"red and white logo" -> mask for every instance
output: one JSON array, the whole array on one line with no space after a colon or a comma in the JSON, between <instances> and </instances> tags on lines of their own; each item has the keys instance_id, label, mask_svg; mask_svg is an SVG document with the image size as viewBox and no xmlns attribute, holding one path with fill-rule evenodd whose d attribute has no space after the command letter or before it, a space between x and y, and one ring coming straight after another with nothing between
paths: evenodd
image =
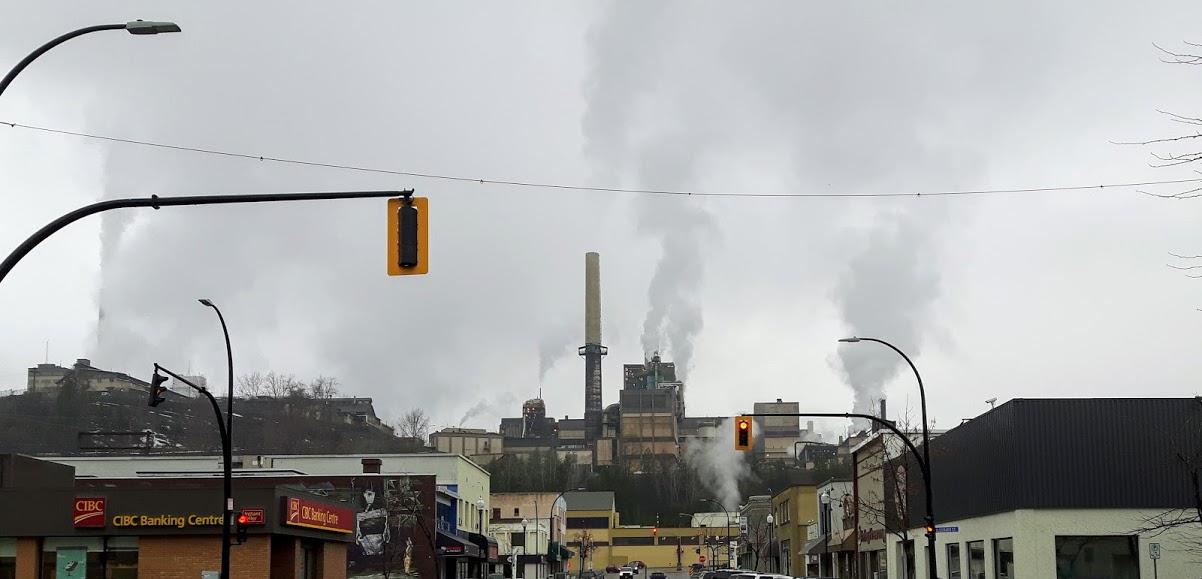
<instances>
[{"instance_id":1,"label":"red and white logo","mask_svg":"<svg viewBox=\"0 0 1202 579\"><path fill-rule=\"evenodd\" d=\"M288 518L289 522L298 522L300 517L301 503L299 498L289 498Z\"/></svg>"},{"instance_id":2,"label":"red and white logo","mask_svg":"<svg viewBox=\"0 0 1202 579\"><path fill-rule=\"evenodd\" d=\"M83 497L77 497L74 502L73 517L75 527L104 527L106 522L106 514L105 509L106 499L102 497L95 498Z\"/></svg>"}]
</instances>

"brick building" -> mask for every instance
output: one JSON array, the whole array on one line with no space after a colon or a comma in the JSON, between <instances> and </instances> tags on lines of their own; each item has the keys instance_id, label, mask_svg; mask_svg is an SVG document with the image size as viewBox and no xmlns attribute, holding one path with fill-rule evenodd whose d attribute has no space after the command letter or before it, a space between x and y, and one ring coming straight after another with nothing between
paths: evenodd
<instances>
[{"instance_id":1,"label":"brick building","mask_svg":"<svg viewBox=\"0 0 1202 579\"><path fill-rule=\"evenodd\" d=\"M40 577L129 577L152 578L199 577L203 571L216 571L220 564L222 477L210 473L106 478L75 477L74 468L18 455L0 455L0 511L9 516L0 518L0 578L33 579ZM330 579L408 572L423 577L479 576L486 557L495 561L495 548L455 532L452 500L440 497L434 475L380 475L377 462L364 461L364 473L341 475L310 475L281 471L237 475L234 480L235 509L260 513L249 527L247 543L232 547L232 577L308 577ZM307 513L326 513L308 519Z\"/></svg>"}]
</instances>

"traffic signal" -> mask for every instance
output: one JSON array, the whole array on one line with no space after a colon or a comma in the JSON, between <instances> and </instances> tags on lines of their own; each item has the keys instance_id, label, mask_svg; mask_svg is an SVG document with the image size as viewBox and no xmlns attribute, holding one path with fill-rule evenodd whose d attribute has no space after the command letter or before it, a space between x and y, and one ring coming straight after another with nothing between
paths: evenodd
<instances>
[{"instance_id":1,"label":"traffic signal","mask_svg":"<svg viewBox=\"0 0 1202 579\"><path fill-rule=\"evenodd\" d=\"M751 417L743 416L738 416L735 422L735 450L747 451L752 449L753 432L752 421Z\"/></svg>"},{"instance_id":2,"label":"traffic signal","mask_svg":"<svg viewBox=\"0 0 1202 579\"><path fill-rule=\"evenodd\" d=\"M658 534L658 529L657 527L653 527L653 536L657 536Z\"/></svg>"},{"instance_id":3,"label":"traffic signal","mask_svg":"<svg viewBox=\"0 0 1202 579\"><path fill-rule=\"evenodd\" d=\"M247 539L249 516L244 512L239 512L239 513L236 519L237 524L236 529L236 539L238 544L246 543Z\"/></svg>"},{"instance_id":4,"label":"traffic signal","mask_svg":"<svg viewBox=\"0 0 1202 579\"><path fill-rule=\"evenodd\" d=\"M387 271L389 276L427 274L429 253L428 206L428 198L407 196L388 200L388 260Z\"/></svg>"},{"instance_id":5,"label":"traffic signal","mask_svg":"<svg viewBox=\"0 0 1202 579\"><path fill-rule=\"evenodd\" d=\"M160 374L156 371L153 375L149 390L148 406L155 407L165 401L164 395L168 388L162 384L169 378Z\"/></svg>"},{"instance_id":6,"label":"traffic signal","mask_svg":"<svg viewBox=\"0 0 1202 579\"><path fill-rule=\"evenodd\" d=\"M925 534L928 539L935 538L936 528L931 524L929 523L925 525Z\"/></svg>"}]
</instances>

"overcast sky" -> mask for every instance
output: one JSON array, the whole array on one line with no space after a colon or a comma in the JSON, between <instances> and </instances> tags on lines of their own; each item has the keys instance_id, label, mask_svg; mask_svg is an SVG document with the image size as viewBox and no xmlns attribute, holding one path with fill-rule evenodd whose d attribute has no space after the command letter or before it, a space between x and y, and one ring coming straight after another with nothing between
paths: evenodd
<instances>
[{"instance_id":1,"label":"overcast sky","mask_svg":"<svg viewBox=\"0 0 1202 579\"><path fill-rule=\"evenodd\" d=\"M689 414L732 415L760 400L800 400L807 411L848 412L884 392L895 416L917 406L917 388L892 351L869 342L838 348L835 340L851 333L890 340L909 353L923 374L936 427L949 428L987 409L987 398L1197 395L1202 283L1168 267L1169 253L1202 253L1199 201L1162 200L1125 189L919 198L784 198L667 196L527 188L415 178L221 157L0 126L0 254L58 215L98 199L145 195L413 188L431 199L431 267L427 276L386 277L383 200L123 211L79 222L37 248L0 285L0 390L24 388L26 368L40 362L90 357L95 365L147 378L154 362L223 382L224 348L216 318L195 300L213 298L229 320L237 370L336 375L346 393L373 397L385 418L424 407L439 426L457 425L472 405L489 407L464 425L491 428L541 388L551 414L580 416L583 408L583 253L601 252L606 404L616 402L622 364L639 361L648 347L686 364ZM1085 185L1196 177L1191 168L1150 169L1148 149L1111 143L1181 134L1156 108L1198 116L1202 71L1162 63L1153 43L1175 48L1197 36L1198 2L1005 2L983 8L961 2L757 3L650 2L596 3L304 3L0 2L0 72L48 39L80 26L137 19L178 21L184 33L153 37L104 32L73 40L36 61L0 98L0 121L263 156L489 179L706 192L862 194Z\"/></svg>"}]
</instances>

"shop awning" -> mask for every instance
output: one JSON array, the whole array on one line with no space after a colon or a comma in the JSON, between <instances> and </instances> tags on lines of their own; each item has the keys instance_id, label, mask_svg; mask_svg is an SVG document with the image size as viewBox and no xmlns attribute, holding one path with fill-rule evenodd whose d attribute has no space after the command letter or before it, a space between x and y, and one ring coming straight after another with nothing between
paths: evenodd
<instances>
[{"instance_id":1,"label":"shop awning","mask_svg":"<svg viewBox=\"0 0 1202 579\"><path fill-rule=\"evenodd\" d=\"M438 555L446 557L464 557L481 558L481 553L479 547L469 541L458 536L439 531L437 535L437 539Z\"/></svg>"},{"instance_id":2,"label":"shop awning","mask_svg":"<svg viewBox=\"0 0 1202 579\"><path fill-rule=\"evenodd\" d=\"M498 563L498 544L495 538L486 536L478 533L468 533L468 538L472 544L476 545L480 551L481 555L487 559L489 563Z\"/></svg>"},{"instance_id":3,"label":"shop awning","mask_svg":"<svg viewBox=\"0 0 1202 579\"><path fill-rule=\"evenodd\" d=\"M857 535L855 529L849 529L847 530L837 531L830 536L829 544L831 551L855 551L857 547L856 539Z\"/></svg>"},{"instance_id":4,"label":"shop awning","mask_svg":"<svg viewBox=\"0 0 1202 579\"><path fill-rule=\"evenodd\" d=\"M808 555L820 555L828 552L827 541L827 536L821 536L806 543L803 552Z\"/></svg>"},{"instance_id":5,"label":"shop awning","mask_svg":"<svg viewBox=\"0 0 1202 579\"><path fill-rule=\"evenodd\" d=\"M559 550L559 554L561 559L565 560L572 559L575 555L575 553L562 545L560 545Z\"/></svg>"}]
</instances>

